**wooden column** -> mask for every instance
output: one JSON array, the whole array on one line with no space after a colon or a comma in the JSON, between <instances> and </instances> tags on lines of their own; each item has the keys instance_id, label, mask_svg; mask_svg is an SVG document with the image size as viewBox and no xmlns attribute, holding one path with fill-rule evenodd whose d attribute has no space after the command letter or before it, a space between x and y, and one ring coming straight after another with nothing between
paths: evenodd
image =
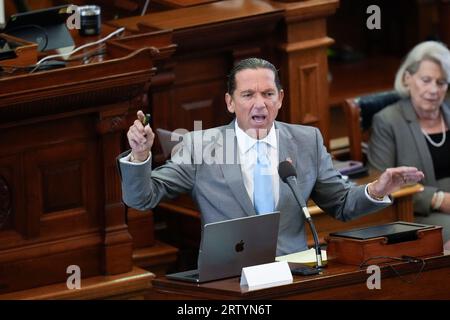
<instances>
[{"instance_id":1,"label":"wooden column","mask_svg":"<svg viewBox=\"0 0 450 320\"><path fill-rule=\"evenodd\" d=\"M284 121L295 123L315 126L319 128L323 134L325 143L327 144L329 135L328 92L328 72L327 49L334 41L327 36L326 21L327 16L334 14L338 6L338 1L331 0L329 1L309 1L281 4L278 4L285 9L283 30L282 35L283 39L278 48L281 52L281 59L282 71L281 78L286 90L284 107L281 111Z\"/></svg>"},{"instance_id":2,"label":"wooden column","mask_svg":"<svg viewBox=\"0 0 450 320\"><path fill-rule=\"evenodd\" d=\"M128 108L120 105L114 107L110 106L104 111L99 113L99 118L97 126L98 133L100 133L102 166L103 170L104 196L105 201L104 206L104 266L104 272L107 274L114 274L131 271L132 265L132 240L125 222L125 207L121 200L120 178L118 174L115 157L121 152L121 135L127 124L125 120Z\"/></svg>"}]
</instances>

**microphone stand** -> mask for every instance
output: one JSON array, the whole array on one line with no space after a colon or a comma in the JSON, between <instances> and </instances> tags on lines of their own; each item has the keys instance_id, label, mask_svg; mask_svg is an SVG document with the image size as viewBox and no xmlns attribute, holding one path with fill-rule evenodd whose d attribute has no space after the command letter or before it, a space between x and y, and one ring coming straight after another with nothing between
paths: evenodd
<instances>
[{"instance_id":1,"label":"microphone stand","mask_svg":"<svg viewBox=\"0 0 450 320\"><path fill-rule=\"evenodd\" d=\"M322 258L318 235L314 224L308 209L305 202L301 196L297 194L294 189L293 184L297 185L296 177L289 177L285 180L293 192L293 194L297 201L300 205L310 228L313 236L316 256L316 264L315 268L320 272L323 266L323 260ZM298 198L301 197L301 199Z\"/></svg>"},{"instance_id":2,"label":"microphone stand","mask_svg":"<svg viewBox=\"0 0 450 320\"><path fill-rule=\"evenodd\" d=\"M292 165L291 162L286 160L287 161L280 162L278 171L281 178L283 182L287 183L293 194L299 206L300 206L309 225L313 236L316 256L316 264L315 268L309 268L309 270L305 270L308 268L299 268L298 273L301 274L314 274L321 273L323 265L323 263L318 235L310 214L305 201L302 195L298 192L297 183L297 175L295 169Z\"/></svg>"},{"instance_id":3,"label":"microphone stand","mask_svg":"<svg viewBox=\"0 0 450 320\"><path fill-rule=\"evenodd\" d=\"M321 252L318 235L314 224L312 219L306 206L302 208L302 209L305 215L307 221L309 225L313 236L316 255L316 264L315 268L319 270L321 270L323 266L323 262Z\"/></svg>"}]
</instances>

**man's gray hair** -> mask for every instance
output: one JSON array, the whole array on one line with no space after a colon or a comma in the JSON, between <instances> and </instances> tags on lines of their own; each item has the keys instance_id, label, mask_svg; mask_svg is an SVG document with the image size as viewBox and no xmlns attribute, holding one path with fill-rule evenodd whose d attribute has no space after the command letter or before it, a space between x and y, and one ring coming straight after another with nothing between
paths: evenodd
<instances>
[{"instance_id":1,"label":"man's gray hair","mask_svg":"<svg viewBox=\"0 0 450 320\"><path fill-rule=\"evenodd\" d=\"M407 97L410 95L408 88L406 88L404 81L405 73L407 72L412 75L416 73L419 68L422 61L427 60L437 63L441 68L448 84L450 81L450 52L444 44L436 41L426 41L415 46L408 54L406 58L398 70L396 74L394 85L396 91L402 96Z\"/></svg>"},{"instance_id":2,"label":"man's gray hair","mask_svg":"<svg viewBox=\"0 0 450 320\"><path fill-rule=\"evenodd\" d=\"M227 92L231 95L233 94L236 88L236 74L242 70L251 69L259 69L263 68L268 69L273 71L275 78L275 82L276 86L279 91L282 89L278 73L278 71L273 64L263 59L259 58L249 58L242 60L235 65L228 76L227 87Z\"/></svg>"}]
</instances>

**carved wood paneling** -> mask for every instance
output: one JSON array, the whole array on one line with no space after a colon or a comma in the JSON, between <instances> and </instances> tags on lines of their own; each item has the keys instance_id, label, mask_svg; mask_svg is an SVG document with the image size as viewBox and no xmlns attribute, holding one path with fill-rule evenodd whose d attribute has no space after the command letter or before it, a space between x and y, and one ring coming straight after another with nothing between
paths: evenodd
<instances>
[{"instance_id":1,"label":"carved wood paneling","mask_svg":"<svg viewBox=\"0 0 450 320\"><path fill-rule=\"evenodd\" d=\"M106 103L116 103L119 101L125 101L136 95L136 91L142 91L142 86L137 85L130 88L129 86L110 88L102 90L89 91L82 94L77 93L65 96L65 106L63 110L61 109L60 104L61 102L59 97L53 97L45 99L34 99L28 102L22 101L14 105L10 105L9 108L0 108L0 124L3 123L22 120L35 117L42 117L42 116L59 114L63 111L66 112L75 111L79 112L83 109L91 109L96 105Z\"/></svg>"},{"instance_id":2,"label":"carved wood paneling","mask_svg":"<svg viewBox=\"0 0 450 320\"><path fill-rule=\"evenodd\" d=\"M115 106L115 108L109 108L104 112L100 112L98 116L97 130L100 135L100 140L101 146L99 149L102 159L103 189L104 198L103 219L105 228L104 241L103 272L107 274L116 274L129 271L132 267L132 260L120 261L120 256L132 256L133 242L126 223L126 212L125 207L121 200L120 183L119 175L117 170L116 157L121 151L121 147L122 129L128 108Z\"/></svg>"},{"instance_id":3,"label":"carved wood paneling","mask_svg":"<svg viewBox=\"0 0 450 320\"><path fill-rule=\"evenodd\" d=\"M172 114L178 114L177 119L171 123L171 129L176 129L181 128L189 130L194 130L194 121L201 121L203 129L214 127L216 123L224 121L215 117L217 108L226 108L224 102L220 103L220 97L223 95L220 89L221 85L220 83L210 83L208 84L200 84L194 87L192 85L188 90L181 94L181 90L177 92L178 95L175 100L177 105L172 108ZM216 93L216 97L210 99L212 93Z\"/></svg>"},{"instance_id":4,"label":"carved wood paneling","mask_svg":"<svg viewBox=\"0 0 450 320\"><path fill-rule=\"evenodd\" d=\"M6 225L11 213L12 209L12 194L10 188L7 183L6 179L0 175L0 230Z\"/></svg>"},{"instance_id":5,"label":"carved wood paneling","mask_svg":"<svg viewBox=\"0 0 450 320\"><path fill-rule=\"evenodd\" d=\"M100 218L99 203L102 195L99 189L99 176L96 168L98 164L98 157L95 151L97 147L96 142L86 139L78 141L67 141L49 146L42 146L26 153L24 157L25 171L29 181L26 185L27 210L28 224L27 233L28 237L53 236L67 232L76 232L98 224ZM91 136L93 132L85 132L84 135ZM53 124L48 126L49 130L52 126L59 127ZM35 128L44 129L42 125ZM88 118L84 120L90 122Z\"/></svg>"},{"instance_id":6,"label":"carved wood paneling","mask_svg":"<svg viewBox=\"0 0 450 320\"><path fill-rule=\"evenodd\" d=\"M83 172L82 163L79 161L70 161L57 164L53 164L49 166L41 166L43 202L43 213L51 213L56 211L60 211L83 206L84 202L82 188L83 190Z\"/></svg>"},{"instance_id":7,"label":"carved wood paneling","mask_svg":"<svg viewBox=\"0 0 450 320\"><path fill-rule=\"evenodd\" d=\"M2 227L0 227L0 251L4 248L10 247L15 243L17 244L21 239L25 229L26 201L22 201L24 198L24 176L21 166L22 160L19 154L14 154L6 156L0 156L0 176L2 180L2 196L0 200L0 207L3 208L3 214L9 211L7 219L3 220ZM4 138L8 139L10 137L2 135L2 139Z\"/></svg>"},{"instance_id":8,"label":"carved wood paneling","mask_svg":"<svg viewBox=\"0 0 450 320\"><path fill-rule=\"evenodd\" d=\"M99 236L90 235L91 236L68 238L75 246L72 248L62 242L60 244L54 243L39 244L34 248L25 252L15 251L15 256L2 256L0 263L0 293L23 290L30 288L30 284L34 287L57 283L65 284L69 275L67 273L67 267L71 265L77 265L81 268L82 284L84 279L100 274L101 270L100 260L98 258L101 254L101 240ZM52 260L50 263L47 256L50 252L52 256Z\"/></svg>"},{"instance_id":9,"label":"carved wood paneling","mask_svg":"<svg viewBox=\"0 0 450 320\"><path fill-rule=\"evenodd\" d=\"M305 124L314 125L319 121L317 105L318 105L319 81L318 64L309 64L307 65L303 65L298 67L298 74L299 90L300 94L299 96L300 100L299 107L300 116L302 120L301 122Z\"/></svg>"}]
</instances>

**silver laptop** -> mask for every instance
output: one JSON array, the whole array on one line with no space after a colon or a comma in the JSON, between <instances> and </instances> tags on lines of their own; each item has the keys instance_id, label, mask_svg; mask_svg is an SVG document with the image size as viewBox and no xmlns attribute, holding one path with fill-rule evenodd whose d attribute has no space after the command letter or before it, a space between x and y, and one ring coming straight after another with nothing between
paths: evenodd
<instances>
[{"instance_id":1,"label":"silver laptop","mask_svg":"<svg viewBox=\"0 0 450 320\"><path fill-rule=\"evenodd\" d=\"M171 131L159 128L156 129L156 130L162 149L165 158L168 158L171 154L173 148L182 141L182 135Z\"/></svg>"},{"instance_id":2,"label":"silver laptop","mask_svg":"<svg viewBox=\"0 0 450 320\"><path fill-rule=\"evenodd\" d=\"M275 262L277 243L278 231L280 212L276 211L271 213L240 218L207 224L204 226L198 260L198 269L165 275L169 279L200 283L215 280L232 277L240 275L243 267Z\"/></svg>"}]
</instances>

